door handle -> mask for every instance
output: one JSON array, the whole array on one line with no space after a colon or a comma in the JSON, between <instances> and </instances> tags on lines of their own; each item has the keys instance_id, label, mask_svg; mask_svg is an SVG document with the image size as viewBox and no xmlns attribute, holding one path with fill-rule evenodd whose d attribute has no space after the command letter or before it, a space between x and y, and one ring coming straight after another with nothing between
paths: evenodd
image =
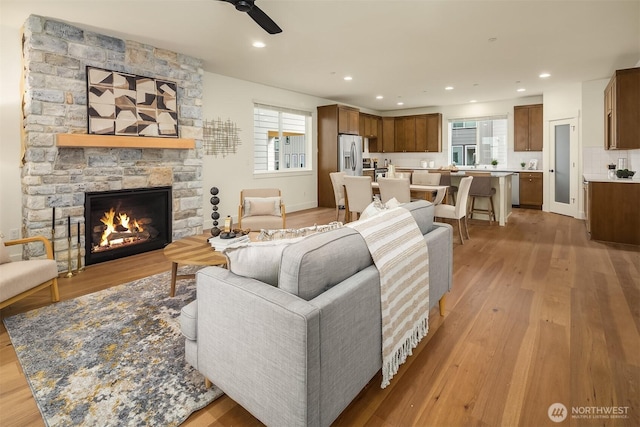
<instances>
[{"instance_id":1,"label":"door handle","mask_svg":"<svg viewBox=\"0 0 640 427\"><path fill-rule=\"evenodd\" d=\"M554 169L550 169L549 172L553 173L554 171Z\"/></svg>"}]
</instances>

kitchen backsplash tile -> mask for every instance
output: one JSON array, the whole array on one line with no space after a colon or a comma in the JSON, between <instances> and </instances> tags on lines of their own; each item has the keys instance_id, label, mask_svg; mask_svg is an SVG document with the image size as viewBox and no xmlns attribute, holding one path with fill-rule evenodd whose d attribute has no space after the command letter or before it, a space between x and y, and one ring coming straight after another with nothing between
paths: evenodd
<instances>
[{"instance_id":1,"label":"kitchen backsplash tile","mask_svg":"<svg viewBox=\"0 0 640 427\"><path fill-rule=\"evenodd\" d=\"M640 166L640 150L606 150L600 147L585 147L583 150L583 173L592 174L603 174L607 172L607 165L612 163L617 165L619 158L627 158L627 168L630 170L637 170Z\"/></svg>"}]
</instances>

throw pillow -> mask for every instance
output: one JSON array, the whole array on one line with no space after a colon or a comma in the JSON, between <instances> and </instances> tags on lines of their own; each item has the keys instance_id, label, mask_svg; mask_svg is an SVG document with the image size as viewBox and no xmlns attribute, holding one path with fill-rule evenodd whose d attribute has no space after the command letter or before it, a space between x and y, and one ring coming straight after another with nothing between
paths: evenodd
<instances>
[{"instance_id":1,"label":"throw pillow","mask_svg":"<svg viewBox=\"0 0 640 427\"><path fill-rule=\"evenodd\" d=\"M281 216L281 212L280 208L281 202L281 197L266 197L262 198L258 197L245 197L244 202L244 217L265 215L276 216Z\"/></svg>"},{"instance_id":2,"label":"throw pillow","mask_svg":"<svg viewBox=\"0 0 640 427\"><path fill-rule=\"evenodd\" d=\"M387 209L393 209L403 204L398 202L396 198L392 198L385 203L387 204L383 204L377 199L366 207L364 211L360 214L359 220L362 220L378 214Z\"/></svg>"},{"instance_id":3,"label":"throw pillow","mask_svg":"<svg viewBox=\"0 0 640 427\"><path fill-rule=\"evenodd\" d=\"M9 251L6 249L2 236L0 236L0 264L11 262Z\"/></svg>"},{"instance_id":4,"label":"throw pillow","mask_svg":"<svg viewBox=\"0 0 640 427\"><path fill-rule=\"evenodd\" d=\"M228 267L230 271L237 275L252 278L269 284L278 287L278 274L283 250L289 245L303 239L304 237L263 242L252 242L231 247L224 249L223 252L228 258Z\"/></svg>"}]
</instances>

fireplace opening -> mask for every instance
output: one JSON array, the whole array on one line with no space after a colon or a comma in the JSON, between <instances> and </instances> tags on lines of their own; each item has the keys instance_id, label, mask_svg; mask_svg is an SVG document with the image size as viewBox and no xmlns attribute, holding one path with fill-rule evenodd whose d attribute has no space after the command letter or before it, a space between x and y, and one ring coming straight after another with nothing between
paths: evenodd
<instances>
[{"instance_id":1,"label":"fireplace opening","mask_svg":"<svg viewBox=\"0 0 640 427\"><path fill-rule=\"evenodd\" d=\"M85 197L85 264L89 265L162 248L171 242L172 210L171 187L155 187L101 192L86 192Z\"/></svg>"}]
</instances>

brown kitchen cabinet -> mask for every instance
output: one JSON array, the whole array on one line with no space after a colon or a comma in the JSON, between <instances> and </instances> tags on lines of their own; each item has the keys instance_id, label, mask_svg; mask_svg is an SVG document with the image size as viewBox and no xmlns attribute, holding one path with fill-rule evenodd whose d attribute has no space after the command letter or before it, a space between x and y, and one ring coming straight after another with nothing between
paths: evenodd
<instances>
[{"instance_id":1,"label":"brown kitchen cabinet","mask_svg":"<svg viewBox=\"0 0 640 427\"><path fill-rule=\"evenodd\" d=\"M318 207L335 207L335 201L332 184L330 178L329 173L337 171L338 167L338 144L339 134L343 133L358 134L359 130L359 111L353 108L335 104L333 105L321 106L317 107L318 115L318 174L317 178L318 202ZM355 124L353 117L354 110L355 112ZM353 132L352 126L355 126L355 132ZM343 132L346 130L351 132Z\"/></svg>"},{"instance_id":2,"label":"brown kitchen cabinet","mask_svg":"<svg viewBox=\"0 0 640 427\"><path fill-rule=\"evenodd\" d=\"M542 209L543 199L543 186L542 173L535 172L529 172L525 173L521 172L519 175L519 191L520 207L528 207L538 209Z\"/></svg>"},{"instance_id":3,"label":"brown kitchen cabinet","mask_svg":"<svg viewBox=\"0 0 640 427\"><path fill-rule=\"evenodd\" d=\"M438 113L431 114L421 115L416 116L416 133L415 152L442 152L441 135L442 114Z\"/></svg>"},{"instance_id":4,"label":"brown kitchen cabinet","mask_svg":"<svg viewBox=\"0 0 640 427\"><path fill-rule=\"evenodd\" d=\"M393 152L395 148L395 117L381 117L382 128L381 141L378 141L378 147L379 152ZM372 151L371 148L370 146L370 151Z\"/></svg>"},{"instance_id":5,"label":"brown kitchen cabinet","mask_svg":"<svg viewBox=\"0 0 640 427\"><path fill-rule=\"evenodd\" d=\"M604 92L605 115L605 130L604 141L605 149L640 149L640 68L630 68L632 69L617 70L611 79Z\"/></svg>"},{"instance_id":6,"label":"brown kitchen cabinet","mask_svg":"<svg viewBox=\"0 0 640 427\"><path fill-rule=\"evenodd\" d=\"M395 120L395 135L394 152L414 152L416 145L416 120L415 116L409 116L405 117L397 117Z\"/></svg>"},{"instance_id":7,"label":"brown kitchen cabinet","mask_svg":"<svg viewBox=\"0 0 640 427\"><path fill-rule=\"evenodd\" d=\"M535 105L514 106L514 151L542 151L543 147L543 104L533 104Z\"/></svg>"},{"instance_id":8,"label":"brown kitchen cabinet","mask_svg":"<svg viewBox=\"0 0 640 427\"><path fill-rule=\"evenodd\" d=\"M359 135L360 130L359 127L359 110L356 108L345 106L337 105L338 115L338 133L342 134L346 134Z\"/></svg>"},{"instance_id":9,"label":"brown kitchen cabinet","mask_svg":"<svg viewBox=\"0 0 640 427\"><path fill-rule=\"evenodd\" d=\"M588 204L587 208L588 228L591 239L609 242L640 245L640 214L637 203L631 202L640 200L640 183L606 182L591 181L588 185Z\"/></svg>"},{"instance_id":10,"label":"brown kitchen cabinet","mask_svg":"<svg viewBox=\"0 0 640 427\"><path fill-rule=\"evenodd\" d=\"M359 118L360 136L365 137L370 139L378 137L378 129L379 117L364 113L360 113Z\"/></svg>"}]
</instances>

